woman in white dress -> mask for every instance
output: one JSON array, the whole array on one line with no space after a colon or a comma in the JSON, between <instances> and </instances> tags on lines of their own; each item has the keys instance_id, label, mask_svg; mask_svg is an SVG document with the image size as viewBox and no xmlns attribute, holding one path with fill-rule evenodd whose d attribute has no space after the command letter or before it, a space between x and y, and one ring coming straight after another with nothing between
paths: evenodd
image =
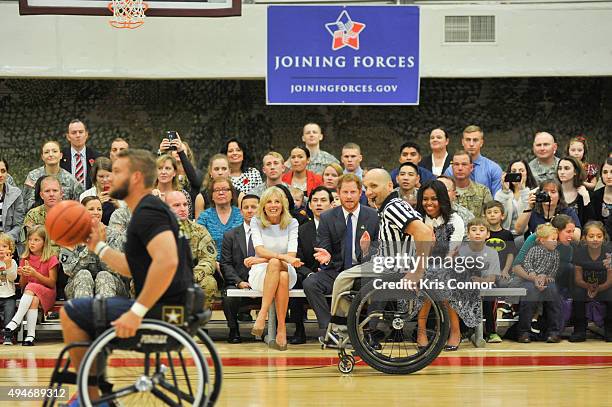
<instances>
[{"instance_id":1,"label":"woman in white dress","mask_svg":"<svg viewBox=\"0 0 612 407\"><path fill-rule=\"evenodd\" d=\"M286 350L287 346L285 317L287 312L289 296L289 290L296 284L297 276L295 269L303 264L296 256L298 244L298 221L289 214L287 197L278 187L271 187L266 190L261 197L256 217L251 220L251 236L256 256L246 258L244 262L246 267L250 267L248 282L253 290L263 291L262 306L251 332L256 336L262 336L269 307L274 299L276 308L277 322L277 333L275 341L277 350Z\"/></svg>"}]
</instances>

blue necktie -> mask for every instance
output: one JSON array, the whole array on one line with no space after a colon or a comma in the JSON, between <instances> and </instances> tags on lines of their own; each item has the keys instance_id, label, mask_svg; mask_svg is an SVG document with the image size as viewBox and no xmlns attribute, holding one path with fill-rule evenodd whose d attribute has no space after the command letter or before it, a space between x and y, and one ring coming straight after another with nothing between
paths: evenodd
<instances>
[{"instance_id":1,"label":"blue necktie","mask_svg":"<svg viewBox=\"0 0 612 407\"><path fill-rule=\"evenodd\" d=\"M252 238L252 234L250 232L249 235L247 247L247 257L254 257L255 255L255 250L253 244Z\"/></svg>"},{"instance_id":2,"label":"blue necktie","mask_svg":"<svg viewBox=\"0 0 612 407\"><path fill-rule=\"evenodd\" d=\"M353 263L352 257L353 245L352 215L350 212L347 217L346 229L344 247L344 269L346 270L352 267Z\"/></svg>"}]
</instances>

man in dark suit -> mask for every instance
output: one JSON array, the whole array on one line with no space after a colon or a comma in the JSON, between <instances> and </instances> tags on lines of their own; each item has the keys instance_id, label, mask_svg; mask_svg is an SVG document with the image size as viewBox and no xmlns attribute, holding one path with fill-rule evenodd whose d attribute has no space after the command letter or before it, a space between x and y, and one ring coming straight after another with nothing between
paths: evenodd
<instances>
[{"instance_id":1,"label":"man in dark suit","mask_svg":"<svg viewBox=\"0 0 612 407\"><path fill-rule=\"evenodd\" d=\"M243 197L240 210L244 220L243 224L225 233L222 242L222 249L220 265L221 272L226 284L226 289L232 289L236 288L245 289L251 288L248 282L249 270L244 263L245 258L256 256L251 237L250 221L256 213L260 198L255 195L248 194ZM238 324L238 314L240 306L253 301L253 299L242 297L230 297L224 296L223 303L224 312L230 332L228 339L228 343L241 343L240 334Z\"/></svg>"},{"instance_id":2,"label":"man in dark suit","mask_svg":"<svg viewBox=\"0 0 612 407\"><path fill-rule=\"evenodd\" d=\"M330 208L333 201L333 196L331 191L323 186L318 186L311 191L308 204L313 214L313 219L300 226L298 234L298 248L297 257L304 262L303 266L299 267L296 271L298 275L298 280L295 288L303 288L303 281L311 274L319 271L319 262L314 258L317 233L317 229L319 225L321 213ZM296 325L296 330L294 335L288 342L294 345L306 343L305 327L303 322L305 317L304 306L305 301L301 298L292 298L290 301L290 309L291 317Z\"/></svg>"},{"instance_id":3,"label":"man in dark suit","mask_svg":"<svg viewBox=\"0 0 612 407\"><path fill-rule=\"evenodd\" d=\"M60 167L71 173L84 187L86 190L92 187L92 181L90 177L92 166L96 158L100 156L99 152L85 146L89 136L88 131L84 123L78 119L74 119L69 124L66 137L70 145L62 150L63 157L60 162Z\"/></svg>"},{"instance_id":4,"label":"man in dark suit","mask_svg":"<svg viewBox=\"0 0 612 407\"><path fill-rule=\"evenodd\" d=\"M361 181L355 174L345 174L339 178L337 187L341 206L326 211L321 214L317 235L317 245L315 249L315 259L321 263L321 270L308 275L303 284L307 298L316 315L323 336L331 318L330 309L325 296L331 294L334 282L339 273L365 261L369 258L369 252L370 244L378 239L379 221L376 210L359 204L362 187Z\"/></svg>"}]
</instances>

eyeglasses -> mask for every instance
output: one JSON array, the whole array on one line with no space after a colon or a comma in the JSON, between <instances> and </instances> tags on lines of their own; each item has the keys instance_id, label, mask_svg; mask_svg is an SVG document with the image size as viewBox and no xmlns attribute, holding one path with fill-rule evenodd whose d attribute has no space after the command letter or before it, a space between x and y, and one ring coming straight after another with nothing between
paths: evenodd
<instances>
[{"instance_id":1,"label":"eyeglasses","mask_svg":"<svg viewBox=\"0 0 612 407\"><path fill-rule=\"evenodd\" d=\"M229 188L215 188L214 190L213 188L213 193L227 193L231 191L231 189Z\"/></svg>"}]
</instances>

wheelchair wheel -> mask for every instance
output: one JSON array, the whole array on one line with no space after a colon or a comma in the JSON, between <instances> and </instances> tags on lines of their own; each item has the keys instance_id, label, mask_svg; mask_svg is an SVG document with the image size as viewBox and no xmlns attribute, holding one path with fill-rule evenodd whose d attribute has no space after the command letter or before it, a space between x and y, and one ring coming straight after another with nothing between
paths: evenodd
<instances>
[{"instance_id":1,"label":"wheelchair wheel","mask_svg":"<svg viewBox=\"0 0 612 407\"><path fill-rule=\"evenodd\" d=\"M117 338L113 328L107 330L93 342L82 360L77 376L77 388L81 405L92 406L105 402L111 404L143 406L171 405L208 406L209 382L208 367L204 356L191 337L184 331L164 322L145 319L134 337L126 339ZM96 387L97 383L88 382L88 377L98 377L98 381L109 383L113 387L102 392L99 400L91 400L88 391L88 385ZM104 362L104 374L101 378L97 366Z\"/></svg>"},{"instance_id":2,"label":"wheelchair wheel","mask_svg":"<svg viewBox=\"0 0 612 407\"><path fill-rule=\"evenodd\" d=\"M407 290L376 290L370 283L360 290L351 303L347 321L348 333L357 355L361 357L368 365L381 372L389 374L409 374L425 368L440 354L446 342L450 328L446 307L425 291L420 291L421 298L430 300L432 304L427 323L428 346L419 349L416 342L417 324L417 293Z\"/></svg>"},{"instance_id":3,"label":"wheelchair wheel","mask_svg":"<svg viewBox=\"0 0 612 407\"><path fill-rule=\"evenodd\" d=\"M207 406L213 406L218 398L221 390L223 376L221 359L211 338L200 328L197 332L198 337L206 348L212 361L213 370L209 370L210 374L210 383L212 383L211 390L206 394L209 394L209 400Z\"/></svg>"}]
</instances>

